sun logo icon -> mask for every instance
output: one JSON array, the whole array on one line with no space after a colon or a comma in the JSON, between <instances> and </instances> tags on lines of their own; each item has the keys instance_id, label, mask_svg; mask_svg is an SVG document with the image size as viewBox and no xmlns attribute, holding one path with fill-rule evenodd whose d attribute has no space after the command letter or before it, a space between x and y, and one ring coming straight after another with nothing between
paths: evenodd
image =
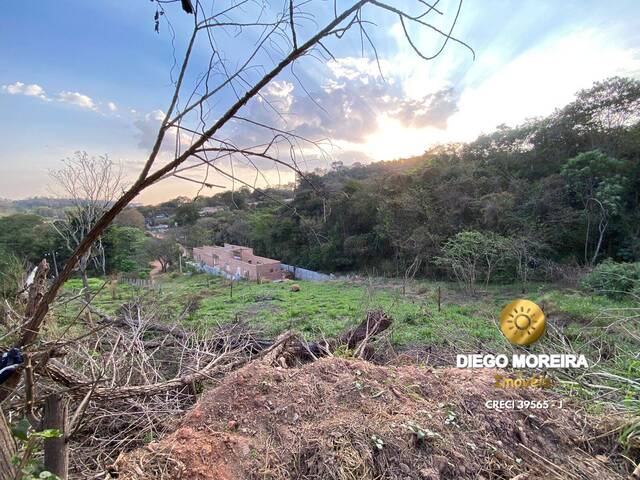
<instances>
[{"instance_id":1,"label":"sun logo icon","mask_svg":"<svg viewBox=\"0 0 640 480\"><path fill-rule=\"evenodd\" d=\"M501 312L499 325L501 331L510 342L517 345L530 345L539 339L544 332L545 328L545 316L542 310L538 305L531 301L523 299L518 299L508 304Z\"/></svg>"}]
</instances>

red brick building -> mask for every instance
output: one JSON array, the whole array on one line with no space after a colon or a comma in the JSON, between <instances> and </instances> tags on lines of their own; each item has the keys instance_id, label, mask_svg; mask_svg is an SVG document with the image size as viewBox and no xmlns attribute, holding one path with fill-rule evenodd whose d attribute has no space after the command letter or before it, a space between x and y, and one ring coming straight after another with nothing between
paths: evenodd
<instances>
[{"instance_id":1,"label":"red brick building","mask_svg":"<svg viewBox=\"0 0 640 480\"><path fill-rule=\"evenodd\" d=\"M205 246L193 248L193 256L194 260L210 267L218 268L230 275L251 280L265 279L270 280L275 280L283 278L283 275L280 261L254 255L252 248L228 244L225 243L224 246Z\"/></svg>"}]
</instances>

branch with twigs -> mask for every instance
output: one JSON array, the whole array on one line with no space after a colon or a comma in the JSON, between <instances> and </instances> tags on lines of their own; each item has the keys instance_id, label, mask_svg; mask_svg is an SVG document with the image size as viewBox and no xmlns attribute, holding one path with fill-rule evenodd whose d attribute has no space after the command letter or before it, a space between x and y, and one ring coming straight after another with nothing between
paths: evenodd
<instances>
[{"instance_id":1,"label":"branch with twigs","mask_svg":"<svg viewBox=\"0 0 640 480\"><path fill-rule=\"evenodd\" d=\"M359 28L363 37L369 37L366 31L368 24L363 19L365 6L400 16L402 20L431 30L446 39L437 56L449 40L471 48L451 35L455 20L448 34L427 22L424 17L432 12L441 13L435 6L423 1L418 3L424 9L417 14L411 14L404 10L376 0L359 0L340 12L334 7L334 14L305 41L301 41L295 27L296 18L312 17L311 13L305 15L301 10L304 4L297 4L287 1L285 9L270 22L261 21L262 11L257 22L238 22L229 20L232 13L241 8L245 2L239 2L210 15L202 15L207 10L200 1L196 2L194 25L175 84L174 93L160 126L148 158L134 184L116 200L104 214L99 218L74 251L63 270L47 292L34 314L34 321L37 325L41 322L65 281L70 277L76 265L80 261L106 228L125 207L144 190L164 178L171 175L188 160L197 157L226 125L238 118L238 114L251 100L260 96L262 90L280 74L304 56L312 55L317 51L329 51L323 41L331 37L340 39L352 28ZM234 28L240 31L250 28L262 29L255 47L233 72L217 48L212 30ZM211 48L211 56L207 69L187 96L187 104L180 109L180 98L184 93L187 74L193 55L196 42L203 33ZM208 121L209 115L208 102L229 88L235 92L236 101L212 123ZM199 131L192 136L193 140L189 146L183 149L180 138L181 123L193 112L199 112ZM269 55L279 52L283 56L253 84L244 75L260 66L256 62L259 55ZM168 133L175 131L175 157L153 171ZM254 155L254 150L249 154L247 149L239 148L234 153L241 156ZM223 77L218 85L211 87L208 82L214 77ZM287 167L302 175L301 169L294 164L287 163ZM409 31L405 28L405 35L410 44L415 45ZM237 92L244 87L244 93ZM268 50L271 45L275 52ZM424 59L430 57L420 54Z\"/></svg>"}]
</instances>

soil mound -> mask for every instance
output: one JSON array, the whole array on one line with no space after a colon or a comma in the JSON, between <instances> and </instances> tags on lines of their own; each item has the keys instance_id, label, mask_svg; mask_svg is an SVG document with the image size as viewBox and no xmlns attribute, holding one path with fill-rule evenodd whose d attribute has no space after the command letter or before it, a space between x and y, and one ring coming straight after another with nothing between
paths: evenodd
<instances>
[{"instance_id":1,"label":"soil mound","mask_svg":"<svg viewBox=\"0 0 640 480\"><path fill-rule=\"evenodd\" d=\"M494 370L431 369L413 366L385 367L358 360L335 358L322 359L298 368L287 369L256 361L230 374L215 388L205 393L197 405L183 420L179 429L166 438L119 458L114 467L119 479L182 479L205 480L278 479L358 480L365 479L417 479L426 480L467 478L480 479L621 479L625 470L620 458L615 456L615 435L601 435L577 407L565 403L562 408L495 411L484 406L487 400L560 400L550 392L531 389L495 389Z\"/></svg>"}]
</instances>

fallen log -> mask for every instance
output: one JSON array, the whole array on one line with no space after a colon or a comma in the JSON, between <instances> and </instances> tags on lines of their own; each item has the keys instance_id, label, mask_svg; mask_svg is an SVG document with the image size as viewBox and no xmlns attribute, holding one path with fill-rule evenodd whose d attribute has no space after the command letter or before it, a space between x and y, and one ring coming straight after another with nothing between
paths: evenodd
<instances>
[{"instance_id":1,"label":"fallen log","mask_svg":"<svg viewBox=\"0 0 640 480\"><path fill-rule=\"evenodd\" d=\"M369 359L373 356L374 350L369 344L370 340L384 331L392 325L393 318L385 313L382 309L368 311L364 320L356 327L348 330L336 339L318 341L314 342L307 342L291 335L280 349L280 353L277 357L276 363L282 366L291 366L298 362L312 361L318 358L331 355L340 348L344 348L354 356L360 358Z\"/></svg>"},{"instance_id":2,"label":"fallen log","mask_svg":"<svg viewBox=\"0 0 640 480\"><path fill-rule=\"evenodd\" d=\"M339 338L338 345L344 345L351 350L356 349L362 342L366 342L373 337L378 335L391 326L393 318L385 313L383 309L377 309L368 311L365 320L355 328L348 331Z\"/></svg>"},{"instance_id":3,"label":"fallen log","mask_svg":"<svg viewBox=\"0 0 640 480\"><path fill-rule=\"evenodd\" d=\"M93 383L91 379L73 369L73 368L66 365L62 362L55 359L49 359L45 367L45 371L51 379L67 388L72 388L84 385L90 385Z\"/></svg>"}]
</instances>

